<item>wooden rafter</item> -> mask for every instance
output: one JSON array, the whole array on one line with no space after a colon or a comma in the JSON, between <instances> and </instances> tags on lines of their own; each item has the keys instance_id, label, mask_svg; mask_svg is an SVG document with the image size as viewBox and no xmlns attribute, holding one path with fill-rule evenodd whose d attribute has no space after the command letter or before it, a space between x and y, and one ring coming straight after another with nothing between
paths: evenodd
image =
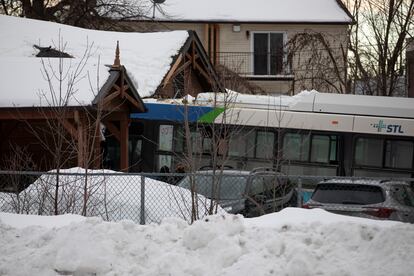
<instances>
[{"instance_id":1,"label":"wooden rafter","mask_svg":"<svg viewBox=\"0 0 414 276\"><path fill-rule=\"evenodd\" d=\"M195 43L193 39L192 44L192 52L191 57L192 55L193 70L195 67L196 58L195 47Z\"/></svg>"},{"instance_id":2,"label":"wooden rafter","mask_svg":"<svg viewBox=\"0 0 414 276\"><path fill-rule=\"evenodd\" d=\"M196 64L196 69L207 79L210 84L212 83L212 81L210 76L197 62Z\"/></svg>"},{"instance_id":3,"label":"wooden rafter","mask_svg":"<svg viewBox=\"0 0 414 276\"><path fill-rule=\"evenodd\" d=\"M174 72L173 73L172 75L171 73L170 79L172 79L183 71L188 67L191 65L191 60L186 61L180 68L179 68ZM165 85L164 86L165 88Z\"/></svg>"},{"instance_id":4,"label":"wooden rafter","mask_svg":"<svg viewBox=\"0 0 414 276\"><path fill-rule=\"evenodd\" d=\"M127 100L137 108L140 109L141 107L137 100L136 100L131 96L127 93L125 93L124 96Z\"/></svg>"},{"instance_id":5,"label":"wooden rafter","mask_svg":"<svg viewBox=\"0 0 414 276\"><path fill-rule=\"evenodd\" d=\"M103 102L103 106L107 106L106 105L117 97L120 96L121 92L118 90L116 90L116 91L104 98Z\"/></svg>"},{"instance_id":6,"label":"wooden rafter","mask_svg":"<svg viewBox=\"0 0 414 276\"><path fill-rule=\"evenodd\" d=\"M73 118L73 112L65 112L64 114L58 113L53 108L49 109L45 108L34 108L29 108L25 110L18 108L12 108L5 110L0 110L0 120L33 120L38 119L42 120L47 119L56 119L57 117L62 118Z\"/></svg>"},{"instance_id":7,"label":"wooden rafter","mask_svg":"<svg viewBox=\"0 0 414 276\"><path fill-rule=\"evenodd\" d=\"M171 77L179 66L182 61L184 55L180 54L172 67L165 78L163 83L163 87L165 87L169 82L171 78Z\"/></svg>"},{"instance_id":8,"label":"wooden rafter","mask_svg":"<svg viewBox=\"0 0 414 276\"><path fill-rule=\"evenodd\" d=\"M63 120L60 120L63 126L68 132L75 140L78 140L78 133L76 128L71 122L66 119L61 119Z\"/></svg>"},{"instance_id":9,"label":"wooden rafter","mask_svg":"<svg viewBox=\"0 0 414 276\"><path fill-rule=\"evenodd\" d=\"M198 60L200 56L194 52L191 56L189 53L186 53L186 57L191 60L192 60L193 63L196 63L196 60Z\"/></svg>"}]
</instances>

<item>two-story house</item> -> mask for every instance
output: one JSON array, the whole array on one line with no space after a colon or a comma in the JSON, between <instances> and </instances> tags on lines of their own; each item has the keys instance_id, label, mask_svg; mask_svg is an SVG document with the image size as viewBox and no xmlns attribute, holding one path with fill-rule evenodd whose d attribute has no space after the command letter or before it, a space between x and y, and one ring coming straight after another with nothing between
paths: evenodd
<instances>
[{"instance_id":1,"label":"two-story house","mask_svg":"<svg viewBox=\"0 0 414 276\"><path fill-rule=\"evenodd\" d=\"M195 30L201 39L213 63L225 72L227 82L226 86L241 92L284 94L289 93L293 94L303 89L319 89L313 81L317 78L325 77L335 69L330 69L323 71L319 70L322 65L315 63L314 49L310 49L309 45L300 49L301 53L295 53L294 58L288 60L289 42L299 34L322 34L326 38L335 58L340 75L346 73L341 49L348 41L348 25L352 23L352 16L340 0L215 0L167 0L160 4L156 4L153 9L149 7L147 17L127 22L130 28L141 31L145 28L151 30L177 30L188 29ZM307 63L312 55L314 56L311 66ZM318 50L324 50L322 44ZM235 79L231 76L241 76ZM329 83L337 80L328 80Z\"/></svg>"}]
</instances>

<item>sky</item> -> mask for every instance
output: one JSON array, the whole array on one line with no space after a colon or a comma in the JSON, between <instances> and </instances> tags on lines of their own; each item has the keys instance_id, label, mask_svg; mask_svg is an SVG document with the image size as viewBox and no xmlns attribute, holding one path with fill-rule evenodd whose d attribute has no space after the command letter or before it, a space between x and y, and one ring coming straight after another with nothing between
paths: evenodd
<instances>
[{"instance_id":1,"label":"sky","mask_svg":"<svg viewBox=\"0 0 414 276\"><path fill-rule=\"evenodd\" d=\"M414 269L414 225L389 221L378 221L332 214L320 209L312 209L286 208L280 212L249 219L236 215L223 214L207 217L191 225L178 218L166 218L161 223L142 226L126 220L117 222L105 222L98 218L87 218L76 215L68 215L45 217L0 213L0 245L2 252L0 259L0 275L181 275L209 276L214 275L290 275L294 276L307 275L335 275L339 276L364 275L410 275Z\"/></svg>"}]
</instances>

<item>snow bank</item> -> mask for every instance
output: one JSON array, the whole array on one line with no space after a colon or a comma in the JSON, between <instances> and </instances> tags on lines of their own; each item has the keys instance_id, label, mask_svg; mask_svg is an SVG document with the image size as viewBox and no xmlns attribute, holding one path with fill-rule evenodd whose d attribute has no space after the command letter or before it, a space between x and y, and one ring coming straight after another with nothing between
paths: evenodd
<instances>
[{"instance_id":1,"label":"snow bank","mask_svg":"<svg viewBox=\"0 0 414 276\"><path fill-rule=\"evenodd\" d=\"M2 252L0 259L0 274L6 275L129 275L299 275L408 275L414 270L414 225L395 222L374 221L336 215L317 209L312 210L289 208L281 212L253 219L246 219L241 216L231 215L215 215L190 225L180 219L166 219L159 225L142 226L126 221L115 223L108 223L96 218L90 218L58 228L41 227L33 220L33 225L22 228L13 228L3 219L5 215L0 215L0 245ZM55 224L57 217L49 217L49 226ZM12 215L16 221L28 219L19 215Z\"/></svg>"},{"instance_id":2,"label":"snow bank","mask_svg":"<svg viewBox=\"0 0 414 276\"><path fill-rule=\"evenodd\" d=\"M191 223L192 211L192 198L189 190L146 177L144 193L144 208L141 210L141 175L130 175L108 170L88 170L88 175L85 175L85 170L81 168L71 168L73 169L60 170L58 196L58 214L83 214L85 182L87 186L87 193L86 216L98 216L109 221L130 220L141 223L141 216L145 217L145 223L159 223L164 217L178 217ZM55 189L57 181L55 170L41 176L25 190L18 194L0 193L0 212L8 212L41 215L53 215L55 211ZM197 195L198 214L201 218L207 215L210 205L210 200L201 195ZM218 206L218 213L226 213L222 208Z\"/></svg>"}]
</instances>

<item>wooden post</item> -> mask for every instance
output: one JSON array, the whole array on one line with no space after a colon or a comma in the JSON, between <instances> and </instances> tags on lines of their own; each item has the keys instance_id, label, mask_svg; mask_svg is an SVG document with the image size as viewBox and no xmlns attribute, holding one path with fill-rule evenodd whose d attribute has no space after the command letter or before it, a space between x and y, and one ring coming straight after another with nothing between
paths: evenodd
<instances>
[{"instance_id":1,"label":"wooden post","mask_svg":"<svg viewBox=\"0 0 414 276\"><path fill-rule=\"evenodd\" d=\"M129 129L129 120L127 116L124 117L124 118L120 120L120 167L121 171L127 172L128 170L129 165L128 154L128 140L129 132L128 127Z\"/></svg>"},{"instance_id":2,"label":"wooden post","mask_svg":"<svg viewBox=\"0 0 414 276\"><path fill-rule=\"evenodd\" d=\"M85 158L85 154L84 150L86 141L85 140L84 131L84 126L83 121L79 112L75 111L74 117L77 125L77 143L78 143L77 147L78 167L82 167L83 168L85 164L84 165Z\"/></svg>"},{"instance_id":3,"label":"wooden post","mask_svg":"<svg viewBox=\"0 0 414 276\"><path fill-rule=\"evenodd\" d=\"M102 141L101 134L102 136L101 131L100 122L98 119L95 123L95 127L93 143L93 148L94 146L93 153L93 165L94 169L102 168L101 167L102 163L101 144L101 139Z\"/></svg>"}]
</instances>

